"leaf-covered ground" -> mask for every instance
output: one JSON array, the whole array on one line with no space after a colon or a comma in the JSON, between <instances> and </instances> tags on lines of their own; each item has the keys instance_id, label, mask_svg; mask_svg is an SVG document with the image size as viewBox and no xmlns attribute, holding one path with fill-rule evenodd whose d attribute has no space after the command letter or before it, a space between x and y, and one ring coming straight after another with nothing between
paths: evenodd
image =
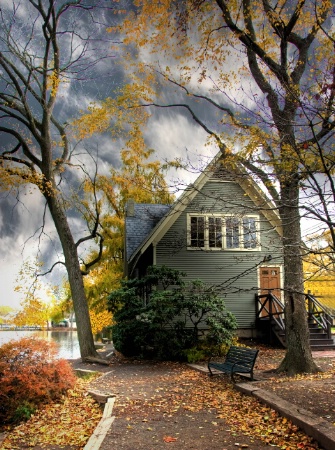
<instances>
[{"instance_id":1,"label":"leaf-covered ground","mask_svg":"<svg viewBox=\"0 0 335 450\"><path fill-rule=\"evenodd\" d=\"M176 450L192 449L197 450L224 450L241 449L258 450L270 447L285 450L303 449L308 450L319 448L316 443L285 418L281 417L274 411L255 400L237 392L226 376L210 377L183 364L130 361L115 358L110 366L101 368L107 374L89 383L91 389L116 395L116 401L113 413L116 418L102 445L101 450L116 448L120 450L144 450L172 448ZM79 380L74 390L69 392L63 403L47 406L8 435L0 449L55 449L78 450L83 448L101 418L101 408L86 394L87 382ZM308 409L331 422L335 421L335 395L333 358L320 358L316 360L325 372L320 374L292 379L278 376L270 371L277 366L283 355L284 351L262 348L257 363L256 374L266 380L259 383L284 398ZM97 370L98 366L93 365L92 369Z\"/></svg>"},{"instance_id":2,"label":"leaf-covered ground","mask_svg":"<svg viewBox=\"0 0 335 450\"><path fill-rule=\"evenodd\" d=\"M26 422L22 423L8 434L2 444L1 450L10 450L26 448L32 448L37 449L41 448L52 449L64 448L68 450L73 449L82 449L96 427L102 416L102 411L98 404L87 394L87 389L88 381L78 379L73 390L69 390L67 395L62 402L44 406Z\"/></svg>"},{"instance_id":3,"label":"leaf-covered ground","mask_svg":"<svg viewBox=\"0 0 335 450\"><path fill-rule=\"evenodd\" d=\"M280 417L276 412L261 404L253 398L245 396L235 391L229 380L222 376L211 378L184 365L174 364L138 364L123 364L120 377L120 365L113 367L110 374L94 383L95 388L116 394L116 402L114 411L116 419L101 449L105 450L114 448L130 450L164 448L168 444L176 449L191 449L202 450L209 449L220 450L238 448L261 449L270 446L281 449L291 450L300 448L309 449L319 448L316 443L285 418Z\"/></svg>"},{"instance_id":4,"label":"leaf-covered ground","mask_svg":"<svg viewBox=\"0 0 335 450\"><path fill-rule=\"evenodd\" d=\"M280 377L272 373L262 373L262 378L268 378L258 383L259 387L265 389L298 406L308 410L317 416L322 418L335 425L335 351L333 357L327 357L317 356L315 359L322 372L315 374L297 376L293 378L289 378L284 376Z\"/></svg>"}]
</instances>

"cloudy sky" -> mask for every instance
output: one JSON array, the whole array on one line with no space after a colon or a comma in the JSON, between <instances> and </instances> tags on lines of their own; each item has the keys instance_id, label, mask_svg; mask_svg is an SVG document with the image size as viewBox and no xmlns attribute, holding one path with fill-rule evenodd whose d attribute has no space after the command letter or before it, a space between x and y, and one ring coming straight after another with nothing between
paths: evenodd
<instances>
[{"instance_id":1,"label":"cloudy sky","mask_svg":"<svg viewBox=\"0 0 335 450\"><path fill-rule=\"evenodd\" d=\"M48 264L55 262L59 256L59 246L53 225L46 213L46 226L42 229L44 214L44 203L42 197L37 190L29 186L18 191L14 190L0 193L0 271L1 275L0 304L17 308L23 296L13 290L23 263L39 258L46 262L44 270L48 270ZM96 10L95 17L88 13L69 16L69 26L73 23L78 34L85 35L85 28L90 29L86 36L90 33L95 38L85 54L86 64L89 69L78 77L62 84L59 100L54 112L61 123L78 116L80 110L85 110L90 103L104 99L122 82L121 74L115 67L111 50L111 36L105 32L106 27L112 25L116 17L109 8L114 2L98 1L94 2L104 7ZM40 26L36 13L27 0L15 4L16 8L14 12L12 0L2 0L1 5L1 13L0 50L6 50L5 43L6 27L12 26L12 35L19 48L25 46L32 33L32 23L35 27L35 35L26 50L32 55L38 55L39 47ZM101 156L100 169L106 172L110 166L119 164L119 153L108 134L95 137L85 144L95 151L98 149ZM51 283L60 281L65 273L57 269L52 276L47 277L47 281ZM0 133L1 150L10 148L10 143L5 134ZM78 52L81 44L78 39L67 45L67 49L72 45L74 52ZM79 234L81 224L77 223L74 215L69 219ZM0 80L0 91L6 92L6 84ZM96 58L100 58L99 63L94 65L89 63ZM6 119L1 115L0 125L6 123ZM58 7L64 0L57 0ZM81 153L80 146L75 151Z\"/></svg>"},{"instance_id":2,"label":"cloudy sky","mask_svg":"<svg viewBox=\"0 0 335 450\"><path fill-rule=\"evenodd\" d=\"M15 281L24 261L37 257L45 262L45 271L61 256L58 242L53 225L46 213L46 228L41 229L44 213L44 205L41 195L36 191L27 188L21 190L19 196L16 191L0 193L0 267L1 279L0 304L18 307L23 295L14 292ZM62 85L61 95L55 111L59 120L65 122L78 116L80 111L85 109L90 103L102 100L107 97L113 95L113 91L125 81L122 71L116 63L118 54L111 50L111 46L119 41L110 34L106 34L106 27L115 24L119 16L114 14L110 7L116 4L113 0L92 0L101 6L94 17L90 14L77 14L71 17L71 23L75 22L77 31L84 33L87 29L93 38L92 45L86 55L88 64L98 56L100 59L98 64L90 65L83 78L70 80ZM161 159L179 157L190 160L193 167L203 166L204 155L213 156L218 149L204 146L208 135L180 108L152 109L152 116L145 132L146 141L149 148L154 148ZM95 136L83 145L95 152L99 149L99 171L106 174L111 166L119 166L121 143L113 141L109 133ZM29 4L28 0L23 0L15 13L15 39L18 44L25 44L31 32L31 25L34 21L34 13L28 8ZM1 4L3 25L9 24L13 13L13 0L2 0ZM210 108L207 103L203 112L208 123L214 123L217 119L215 110ZM84 230L76 215L70 214L70 221L78 237ZM184 187L188 182L193 180L197 174L187 172L176 176L181 180L180 187ZM60 282L65 273L57 270L45 280L50 283ZM175 100L179 98L181 91L166 92L166 96ZM3 40L4 26L0 30L0 50L3 50ZM144 50L140 57L150 63L150 55ZM30 46L36 53L38 42L31 41ZM6 144L6 138L0 134L0 141L3 148ZM209 89L209 80L202 85L202 89ZM0 78L0 91L6 87ZM252 90L251 81L247 80L247 88ZM235 98L240 94L237 90L231 93ZM131 0L122 0L129 7ZM59 6L65 0L55 0ZM117 44L120 54L123 45ZM231 65L236 66L236 61L230 61ZM227 71L230 66L227 61ZM80 153L80 146L76 153Z\"/></svg>"},{"instance_id":3,"label":"cloudy sky","mask_svg":"<svg viewBox=\"0 0 335 450\"><path fill-rule=\"evenodd\" d=\"M0 268L1 278L0 305L6 305L18 308L24 295L14 291L18 277L21 285L19 273L25 262L39 258L45 262L45 270L61 256L58 241L52 222L46 212L46 227L41 228L45 212L43 198L36 189L28 187L15 191L0 193ZM62 85L61 99L56 108L57 117L63 122L78 115L80 110L84 110L91 103L108 97L123 81L122 72L116 67L114 56L111 52L111 36L105 33L106 25L111 26L115 20L115 15L105 7L99 11L98 20L95 21L96 29L94 36L100 36L99 49L104 56L100 61L82 81L74 80ZM182 111L170 110L153 114L145 136L148 147L156 149L158 155L161 159L179 157L191 160L195 166L204 153L204 144L207 137L204 131L188 119ZM118 166L119 162L120 144L113 142L109 133L95 136L84 144L86 148L99 149L100 160L99 170L106 173L111 166ZM19 25L15 32L15 39L23 45L32 31L30 27L34 20L34 12L25 0L15 12L15 25ZM2 4L2 22L8 24L13 17L13 5L11 0L5 0ZM65 274L63 270L55 269L53 274L46 277L45 281L51 284L60 282ZM82 225L74 214L70 219L74 230L79 234L83 231ZM86 27L88 18L84 15L76 17L77 27ZM183 185L195 178L194 174L179 175ZM1 134L0 137L3 149L7 143L5 135ZM5 84L0 82L0 89L5 89ZM215 150L205 150L214 156ZM106 6L115 2L102 2ZM0 39L0 46L5 46ZM29 278L24 282L29 284ZM76 153L80 153L79 147Z\"/></svg>"}]
</instances>

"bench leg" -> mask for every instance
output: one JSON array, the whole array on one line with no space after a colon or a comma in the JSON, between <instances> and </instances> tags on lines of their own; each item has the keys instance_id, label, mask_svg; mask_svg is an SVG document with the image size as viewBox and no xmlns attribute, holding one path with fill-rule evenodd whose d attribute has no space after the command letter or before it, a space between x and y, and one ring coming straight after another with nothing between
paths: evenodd
<instances>
[{"instance_id":1,"label":"bench leg","mask_svg":"<svg viewBox=\"0 0 335 450\"><path fill-rule=\"evenodd\" d=\"M236 372L234 373L233 371L231 374L231 380L232 380L235 385L236 383L236 379L235 381L234 375ZM250 381L254 381L253 375L253 371L251 371L250 374Z\"/></svg>"}]
</instances>

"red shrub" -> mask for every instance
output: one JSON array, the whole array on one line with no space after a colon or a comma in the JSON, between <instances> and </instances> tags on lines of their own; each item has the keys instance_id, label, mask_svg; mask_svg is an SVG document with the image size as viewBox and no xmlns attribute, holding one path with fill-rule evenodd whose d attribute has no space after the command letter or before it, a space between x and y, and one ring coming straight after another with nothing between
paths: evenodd
<instances>
[{"instance_id":1,"label":"red shrub","mask_svg":"<svg viewBox=\"0 0 335 450\"><path fill-rule=\"evenodd\" d=\"M0 347L0 421L10 421L19 407L28 404L34 407L47 402L60 398L69 388L73 387L75 380L75 375L69 363L65 360L57 359L57 349L55 343L33 338L23 338L17 341L12 341Z\"/></svg>"}]
</instances>

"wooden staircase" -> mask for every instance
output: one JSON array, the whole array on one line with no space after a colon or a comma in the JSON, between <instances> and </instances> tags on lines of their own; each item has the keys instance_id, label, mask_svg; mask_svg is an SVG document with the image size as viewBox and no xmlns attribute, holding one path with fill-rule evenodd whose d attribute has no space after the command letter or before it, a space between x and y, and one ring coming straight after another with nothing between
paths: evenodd
<instances>
[{"instance_id":1,"label":"wooden staircase","mask_svg":"<svg viewBox=\"0 0 335 450\"><path fill-rule=\"evenodd\" d=\"M256 295L257 314L256 319L256 326L263 334L266 341L271 344L279 344L286 348L285 330L284 305L274 294L270 293L263 295ZM325 306L320 303L315 297L310 294L305 294L310 340L310 344L312 351L327 350L335 350L335 343L331 333L331 328L333 324L333 319L330 313Z\"/></svg>"}]
</instances>

